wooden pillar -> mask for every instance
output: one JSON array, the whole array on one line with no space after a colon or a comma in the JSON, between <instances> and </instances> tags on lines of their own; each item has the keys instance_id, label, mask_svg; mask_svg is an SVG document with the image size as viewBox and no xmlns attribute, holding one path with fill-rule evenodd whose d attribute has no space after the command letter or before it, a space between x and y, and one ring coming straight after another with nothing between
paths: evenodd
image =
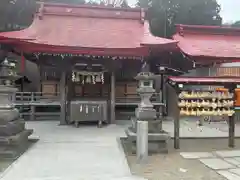
<instances>
[{"instance_id":1,"label":"wooden pillar","mask_svg":"<svg viewBox=\"0 0 240 180\"><path fill-rule=\"evenodd\" d=\"M155 88L157 97L156 95L156 100L159 104L162 100L160 99L162 98L160 92L161 94L161 77L162 76L158 75L155 81ZM157 118L160 118L161 114L160 109L162 108L160 106L156 106L157 116Z\"/></svg>"},{"instance_id":2,"label":"wooden pillar","mask_svg":"<svg viewBox=\"0 0 240 180\"><path fill-rule=\"evenodd\" d=\"M60 117L60 125L66 125L66 98L67 100L66 91L66 71L62 71L61 75L60 84L60 104L61 108Z\"/></svg>"},{"instance_id":3,"label":"wooden pillar","mask_svg":"<svg viewBox=\"0 0 240 180\"><path fill-rule=\"evenodd\" d=\"M110 109L111 113L110 114L110 123L115 123L115 99L116 101L115 92L115 87L116 89L115 84L115 72L112 72L111 75L111 90L110 103L111 101Z\"/></svg>"},{"instance_id":4,"label":"wooden pillar","mask_svg":"<svg viewBox=\"0 0 240 180\"><path fill-rule=\"evenodd\" d=\"M35 120L35 112L36 110L35 105L31 104L30 108L31 106L31 109L30 120L33 121Z\"/></svg>"},{"instance_id":5,"label":"wooden pillar","mask_svg":"<svg viewBox=\"0 0 240 180\"><path fill-rule=\"evenodd\" d=\"M165 81L166 83L165 78L166 78L164 74L161 74L161 103L166 105L161 108L161 112L162 116L166 116L167 112L166 110L167 110L166 108L167 94L166 84Z\"/></svg>"},{"instance_id":6,"label":"wooden pillar","mask_svg":"<svg viewBox=\"0 0 240 180\"><path fill-rule=\"evenodd\" d=\"M231 116L229 118L229 124L228 122L229 129L229 133L228 146L232 148L235 146L235 115Z\"/></svg>"},{"instance_id":7,"label":"wooden pillar","mask_svg":"<svg viewBox=\"0 0 240 180\"><path fill-rule=\"evenodd\" d=\"M235 146L235 130L236 112L232 115L234 116L230 116L228 120L229 131L228 144L229 147L234 148ZM228 88L230 93L233 93L234 95L233 99L231 100L235 100L236 98L236 94L235 90L237 87L238 86L234 85Z\"/></svg>"},{"instance_id":8,"label":"wooden pillar","mask_svg":"<svg viewBox=\"0 0 240 180\"><path fill-rule=\"evenodd\" d=\"M71 110L71 105L73 90L72 75L72 71L69 71L67 75L67 80L66 85L67 83L66 88L67 88L66 93L66 97L67 95L66 99L67 103L66 101L66 116L67 116L66 120L68 124L71 120L70 114Z\"/></svg>"},{"instance_id":9,"label":"wooden pillar","mask_svg":"<svg viewBox=\"0 0 240 180\"><path fill-rule=\"evenodd\" d=\"M175 101L174 105L172 109L174 112L174 117L173 115L174 119L174 148L176 149L180 149L180 111L178 105L178 97L179 93L178 89L175 89L174 97L174 101Z\"/></svg>"}]
</instances>

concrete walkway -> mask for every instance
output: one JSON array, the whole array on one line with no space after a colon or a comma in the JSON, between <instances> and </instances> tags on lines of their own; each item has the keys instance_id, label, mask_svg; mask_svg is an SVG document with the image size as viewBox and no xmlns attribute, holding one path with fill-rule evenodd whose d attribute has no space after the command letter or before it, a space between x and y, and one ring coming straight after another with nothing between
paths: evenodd
<instances>
[{"instance_id":1,"label":"concrete walkway","mask_svg":"<svg viewBox=\"0 0 240 180\"><path fill-rule=\"evenodd\" d=\"M136 179L131 174L123 152L117 141L117 137L124 136L124 129L116 125L112 125L103 128L91 127L88 126L77 128L69 126L58 126L58 122L29 122L26 127L34 129L34 137L40 139L37 143L6 170L1 177L2 180L113 180L117 179L125 180Z\"/></svg>"}]
</instances>

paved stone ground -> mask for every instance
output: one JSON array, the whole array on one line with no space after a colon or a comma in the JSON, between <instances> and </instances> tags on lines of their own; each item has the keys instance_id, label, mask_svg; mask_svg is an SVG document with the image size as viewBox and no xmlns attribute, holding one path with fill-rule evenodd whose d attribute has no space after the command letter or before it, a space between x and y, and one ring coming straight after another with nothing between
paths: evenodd
<instances>
[{"instance_id":1,"label":"paved stone ground","mask_svg":"<svg viewBox=\"0 0 240 180\"><path fill-rule=\"evenodd\" d=\"M83 180L115 180L119 179L131 180L139 178L137 177L132 177L124 154L116 139L116 138L124 135L123 129L118 127L115 125L111 125L103 128L91 127L88 126L77 128L69 126L58 126L58 122L29 122L27 125L28 128L33 128L34 132L33 137L41 139L37 143L8 168L1 176L1 180Z\"/></svg>"},{"instance_id":2,"label":"paved stone ground","mask_svg":"<svg viewBox=\"0 0 240 180\"><path fill-rule=\"evenodd\" d=\"M182 118L180 122L180 137L185 138L193 138L191 137L198 138L224 138L228 137L228 125L225 121L215 122L210 122L212 123L205 122L203 126L199 127L196 122L197 122L198 118ZM174 133L174 128L173 121L167 121L163 122L163 129L168 132L169 132L172 137L173 137ZM240 122L238 122L235 127L235 135L236 137L240 137ZM123 121L122 120L117 122L118 124L126 127L130 126L131 121Z\"/></svg>"},{"instance_id":3,"label":"paved stone ground","mask_svg":"<svg viewBox=\"0 0 240 180\"><path fill-rule=\"evenodd\" d=\"M32 137L41 139L28 151L9 167L0 177L3 180L63 180L67 179L76 180L121 180L139 179L139 177L132 177L123 152L115 138L125 136L124 130L127 126L125 122L124 125L112 125L99 129L95 127L83 126L77 128L69 126L58 126L58 122L28 122L26 127L35 129ZM150 174L155 170L158 172L164 172L168 166L168 169L175 169L175 171L165 171L166 177L169 177L163 180L175 180L180 178L179 173L186 174L184 170L193 167L200 167L190 171L198 174L192 177L199 177L197 180L203 179L201 174L208 173L207 179L215 180L222 180L223 176L218 175L221 173L224 174L233 172L222 169L217 173L209 168L204 167L200 161L196 160L190 164L187 160L183 161L179 153L171 153L168 155L151 157L153 161L157 161L154 166L154 169L150 168L139 169L146 171ZM182 137L227 137L227 125L223 123L206 124L200 128L196 125L196 121L188 120L182 120L180 133ZM214 144L215 141L206 144L197 142L196 140L191 140L191 147L200 147L197 149ZM173 135L173 122L169 121L163 124L164 129ZM240 125L236 125L236 136L240 135ZM203 152L221 150L224 148L212 149L206 148ZM220 141L223 147L227 147L227 142ZM183 140L180 145L186 149L186 145ZM155 180L159 180L160 174L156 174ZM141 173L133 173L137 175L141 175ZM161 167L158 165L164 162ZM153 178L149 177L150 180Z\"/></svg>"},{"instance_id":4,"label":"paved stone ground","mask_svg":"<svg viewBox=\"0 0 240 180\"><path fill-rule=\"evenodd\" d=\"M224 169L227 168L237 169L238 163L235 158L234 160L229 156L233 155L237 155L238 151L240 148L240 139L236 139L236 148L233 150L227 147L227 139L185 139L181 140L181 149L177 150L173 149L173 142L171 139L169 146L169 154L158 154L149 156L148 163L143 165L136 164L136 156L131 154L126 153L129 165L133 174L147 178L149 180L160 180L158 179L167 180L228 180L238 180L240 179L229 179L230 175L226 177L230 169ZM214 168L221 168L217 170L210 168L199 160L205 160L205 163ZM219 156L222 151L227 158L222 158ZM207 162L208 158L211 160ZM216 155L218 151L219 155ZM216 156L218 160L216 160ZM222 160L224 159L224 163ZM184 156L185 158L181 157ZM215 167L212 166L215 165Z\"/></svg>"},{"instance_id":5,"label":"paved stone ground","mask_svg":"<svg viewBox=\"0 0 240 180\"><path fill-rule=\"evenodd\" d=\"M182 157L186 158L187 159L196 159L198 160L206 166L214 170L218 173L224 177L229 180L239 180L240 178L240 150L227 150L223 151L205 152L199 152L201 153L195 152L186 152L180 153Z\"/></svg>"},{"instance_id":6,"label":"paved stone ground","mask_svg":"<svg viewBox=\"0 0 240 180\"><path fill-rule=\"evenodd\" d=\"M200 127L197 125L196 120L192 119L183 119L180 124L180 136L185 138L192 137L204 138L205 137L228 137L228 125L225 121L219 122L212 122L210 123L206 122ZM172 137L174 132L173 129L173 123L172 121L168 121L163 124L164 131L165 130L170 133ZM238 122L235 127L235 135L236 137L240 137L240 123Z\"/></svg>"}]
</instances>

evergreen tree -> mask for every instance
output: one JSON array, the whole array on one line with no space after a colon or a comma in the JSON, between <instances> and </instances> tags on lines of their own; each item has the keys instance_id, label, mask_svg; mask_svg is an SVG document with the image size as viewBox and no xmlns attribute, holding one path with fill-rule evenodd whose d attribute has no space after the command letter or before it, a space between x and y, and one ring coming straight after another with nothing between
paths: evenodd
<instances>
[{"instance_id":1,"label":"evergreen tree","mask_svg":"<svg viewBox=\"0 0 240 180\"><path fill-rule=\"evenodd\" d=\"M175 24L201 25L221 25L222 19L219 14L220 12L220 6L216 0L139 0L137 5L144 8L148 8L147 17L149 21L152 33L155 35L165 37L170 37L174 32L175 28Z\"/></svg>"}]
</instances>

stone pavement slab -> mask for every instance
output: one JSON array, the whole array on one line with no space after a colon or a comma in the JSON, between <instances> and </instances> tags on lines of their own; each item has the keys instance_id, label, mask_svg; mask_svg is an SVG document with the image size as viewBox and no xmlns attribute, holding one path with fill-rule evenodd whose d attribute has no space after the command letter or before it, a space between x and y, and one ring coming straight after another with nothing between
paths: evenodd
<instances>
[{"instance_id":1,"label":"stone pavement slab","mask_svg":"<svg viewBox=\"0 0 240 180\"><path fill-rule=\"evenodd\" d=\"M211 158L215 157L212 153L208 152L181 152L180 154L183 158L188 159L194 159L207 158Z\"/></svg>"},{"instance_id":2,"label":"stone pavement slab","mask_svg":"<svg viewBox=\"0 0 240 180\"><path fill-rule=\"evenodd\" d=\"M201 162L208 167L215 170L220 170L225 169L236 168L235 166L221 159L217 158L211 158L207 159L199 159L200 161Z\"/></svg>"},{"instance_id":3,"label":"stone pavement slab","mask_svg":"<svg viewBox=\"0 0 240 180\"><path fill-rule=\"evenodd\" d=\"M33 136L41 138L34 146L11 165L2 175L1 180L79 180L111 180L124 178L127 180L132 176L126 160L125 155L120 146L117 140L117 138L124 135L124 130L116 126L112 125L102 128L92 127L76 128L69 126L58 126L57 122L29 122L27 126L36 130Z\"/></svg>"},{"instance_id":4,"label":"stone pavement slab","mask_svg":"<svg viewBox=\"0 0 240 180\"><path fill-rule=\"evenodd\" d=\"M239 176L239 180L240 178L240 168L236 168L238 169L231 169L229 170L230 172L235 174Z\"/></svg>"},{"instance_id":5,"label":"stone pavement slab","mask_svg":"<svg viewBox=\"0 0 240 180\"><path fill-rule=\"evenodd\" d=\"M148 180L146 179L141 177L135 176L131 175L133 176L125 177L124 177L113 179L111 180Z\"/></svg>"},{"instance_id":6,"label":"stone pavement slab","mask_svg":"<svg viewBox=\"0 0 240 180\"><path fill-rule=\"evenodd\" d=\"M236 158L224 158L224 162L225 161L229 163L237 166L240 165L240 161L236 160Z\"/></svg>"},{"instance_id":7,"label":"stone pavement slab","mask_svg":"<svg viewBox=\"0 0 240 180\"><path fill-rule=\"evenodd\" d=\"M240 157L240 150L228 150L224 151L216 151L216 154L221 157L225 158L230 157Z\"/></svg>"},{"instance_id":8,"label":"stone pavement slab","mask_svg":"<svg viewBox=\"0 0 240 180\"><path fill-rule=\"evenodd\" d=\"M225 170L221 170L216 172L218 173L224 177L228 180L239 180L240 178L240 176L237 175L229 171Z\"/></svg>"},{"instance_id":9,"label":"stone pavement slab","mask_svg":"<svg viewBox=\"0 0 240 180\"><path fill-rule=\"evenodd\" d=\"M240 157L234 157L235 160L240 162Z\"/></svg>"},{"instance_id":10,"label":"stone pavement slab","mask_svg":"<svg viewBox=\"0 0 240 180\"><path fill-rule=\"evenodd\" d=\"M181 120L180 123L180 137L188 138L191 137L201 138L212 137L228 137L228 133L226 132L221 131L218 129L206 126L203 126L199 127L196 122L195 120L191 121ZM168 121L163 123L163 129L168 132L170 133L171 137L173 137L174 136L173 121Z\"/></svg>"}]
</instances>

